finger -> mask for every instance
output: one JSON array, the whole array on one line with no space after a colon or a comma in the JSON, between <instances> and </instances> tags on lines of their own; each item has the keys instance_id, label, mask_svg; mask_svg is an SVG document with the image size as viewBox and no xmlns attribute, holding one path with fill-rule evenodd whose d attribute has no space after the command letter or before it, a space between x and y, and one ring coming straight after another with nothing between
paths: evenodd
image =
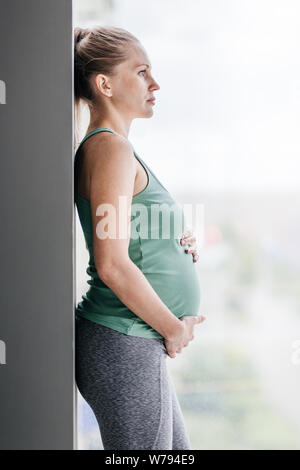
<instances>
[{"instance_id":1,"label":"finger","mask_svg":"<svg viewBox=\"0 0 300 470\"><path fill-rule=\"evenodd\" d=\"M196 243L196 237L194 236L190 237L188 237L183 239L183 243L188 245L192 245Z\"/></svg>"},{"instance_id":2,"label":"finger","mask_svg":"<svg viewBox=\"0 0 300 470\"><path fill-rule=\"evenodd\" d=\"M201 316L199 315L194 316L192 317L195 324L196 323L200 323L201 321Z\"/></svg>"},{"instance_id":3,"label":"finger","mask_svg":"<svg viewBox=\"0 0 300 470\"><path fill-rule=\"evenodd\" d=\"M181 244L184 245L188 245L186 244L190 245L196 243L196 237L194 236L189 237L187 236L188 237L183 237L181 240Z\"/></svg>"},{"instance_id":4,"label":"finger","mask_svg":"<svg viewBox=\"0 0 300 470\"><path fill-rule=\"evenodd\" d=\"M194 323L199 323L203 321L206 317L204 315L198 314L196 315L191 315L180 317L182 320Z\"/></svg>"},{"instance_id":5,"label":"finger","mask_svg":"<svg viewBox=\"0 0 300 470\"><path fill-rule=\"evenodd\" d=\"M185 251L186 253L196 255L197 253L197 245L194 245L189 248L186 248Z\"/></svg>"},{"instance_id":6,"label":"finger","mask_svg":"<svg viewBox=\"0 0 300 470\"><path fill-rule=\"evenodd\" d=\"M176 353L172 351L168 351L169 356L173 358L176 357Z\"/></svg>"},{"instance_id":7,"label":"finger","mask_svg":"<svg viewBox=\"0 0 300 470\"><path fill-rule=\"evenodd\" d=\"M197 246L195 247L193 247L189 249L185 249L185 253L188 254L192 254L193 258L193 262L194 262L198 261L199 257L198 250Z\"/></svg>"},{"instance_id":8,"label":"finger","mask_svg":"<svg viewBox=\"0 0 300 470\"><path fill-rule=\"evenodd\" d=\"M197 315L196 318L196 323L200 323L204 321L206 318L204 315Z\"/></svg>"},{"instance_id":9,"label":"finger","mask_svg":"<svg viewBox=\"0 0 300 470\"><path fill-rule=\"evenodd\" d=\"M190 245L185 248L185 252L187 250L190 250L188 251L196 249L198 248L198 246L197 242L193 240L194 241L188 244Z\"/></svg>"},{"instance_id":10,"label":"finger","mask_svg":"<svg viewBox=\"0 0 300 470\"><path fill-rule=\"evenodd\" d=\"M185 239L193 235L193 231L191 229L187 229L183 234L181 238L181 240L187 240Z\"/></svg>"}]
</instances>

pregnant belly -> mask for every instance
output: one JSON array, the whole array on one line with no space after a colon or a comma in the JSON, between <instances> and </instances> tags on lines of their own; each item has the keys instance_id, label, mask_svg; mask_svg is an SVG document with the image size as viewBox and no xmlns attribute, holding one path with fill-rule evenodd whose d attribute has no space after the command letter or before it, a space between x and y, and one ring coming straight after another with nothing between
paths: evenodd
<instances>
[{"instance_id":1,"label":"pregnant belly","mask_svg":"<svg viewBox=\"0 0 300 470\"><path fill-rule=\"evenodd\" d=\"M157 240L147 239L141 241L141 268L145 276L156 292L161 299L174 314L178 317L189 315L198 315L200 306L200 287L196 263L193 262L193 256L184 252L186 247L180 245L179 239L161 239Z\"/></svg>"}]
</instances>

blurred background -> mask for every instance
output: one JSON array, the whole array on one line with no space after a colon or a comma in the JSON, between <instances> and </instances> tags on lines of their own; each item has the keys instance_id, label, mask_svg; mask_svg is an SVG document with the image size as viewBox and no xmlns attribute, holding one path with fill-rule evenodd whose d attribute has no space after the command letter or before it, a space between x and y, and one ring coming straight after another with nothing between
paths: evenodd
<instances>
[{"instance_id":1,"label":"blurred background","mask_svg":"<svg viewBox=\"0 0 300 470\"><path fill-rule=\"evenodd\" d=\"M174 359L166 358L175 384L193 449L300 449L300 218L299 178L300 76L300 4L295 0L187 0L183 2L176 0L74 0L73 26L111 25L125 28L138 37L146 49L152 65L152 72L161 89L155 92L156 102L152 118L133 120L129 139L136 151L157 175L162 183L179 203L202 204L204 209L204 238L200 245L197 265L201 286L201 312L207 316L206 322L195 326L195 339ZM80 449L103 449L98 426L92 410L78 392L78 441ZM88 255L76 210L76 257L77 303L88 288L86 270ZM89 123L87 118L81 137L85 135Z\"/></svg>"}]
</instances>

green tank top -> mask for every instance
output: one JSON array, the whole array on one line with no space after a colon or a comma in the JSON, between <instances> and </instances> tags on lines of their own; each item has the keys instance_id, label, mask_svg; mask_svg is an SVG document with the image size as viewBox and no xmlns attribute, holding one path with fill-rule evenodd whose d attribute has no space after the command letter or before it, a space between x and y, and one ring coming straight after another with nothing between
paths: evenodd
<instances>
[{"instance_id":1,"label":"green tank top","mask_svg":"<svg viewBox=\"0 0 300 470\"><path fill-rule=\"evenodd\" d=\"M147 186L140 192L132 197L132 208L137 204L142 204L148 211L148 222L146 230L139 221L139 211L133 212L131 216L131 224L135 224L135 236L130 237L128 253L130 258L140 269L160 298L175 316L179 318L183 316L198 315L200 303L200 288L196 265L191 254L184 251L187 246L181 246L180 239L185 229L184 211L176 202L148 166L136 153L133 148L133 153L145 169L148 176ZM93 238L90 202L75 192L75 202L89 255L89 262L86 271L90 278L87 282L90 286L86 293L75 309L75 315L80 316L128 335L152 338L162 338L161 334L130 310L100 278L95 267L93 253ZM163 217L170 218L170 236L162 238ZM108 128L96 128L85 136L78 147L77 152L85 140L95 133L105 131L116 133ZM150 216L151 210L151 205L159 205L160 213L157 217ZM175 229L175 213L180 216L179 231ZM148 238L144 237L147 232Z\"/></svg>"}]
</instances>

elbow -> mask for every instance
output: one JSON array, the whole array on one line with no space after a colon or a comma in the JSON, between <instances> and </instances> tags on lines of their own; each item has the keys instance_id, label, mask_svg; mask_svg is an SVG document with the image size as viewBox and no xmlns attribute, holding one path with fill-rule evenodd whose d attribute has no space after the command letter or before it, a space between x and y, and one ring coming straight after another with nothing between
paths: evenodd
<instances>
[{"instance_id":1,"label":"elbow","mask_svg":"<svg viewBox=\"0 0 300 470\"><path fill-rule=\"evenodd\" d=\"M101 265L101 268L97 268L97 271L100 278L104 283L107 283L113 276L114 275L115 277L115 272L116 268L115 265Z\"/></svg>"},{"instance_id":2,"label":"elbow","mask_svg":"<svg viewBox=\"0 0 300 470\"><path fill-rule=\"evenodd\" d=\"M127 260L108 262L110 263L101 263L101 266L98 267L96 266L98 274L100 278L105 284L115 280L116 279L120 276L122 272L126 272L126 266L128 266L128 263L129 259L125 259Z\"/></svg>"}]
</instances>

